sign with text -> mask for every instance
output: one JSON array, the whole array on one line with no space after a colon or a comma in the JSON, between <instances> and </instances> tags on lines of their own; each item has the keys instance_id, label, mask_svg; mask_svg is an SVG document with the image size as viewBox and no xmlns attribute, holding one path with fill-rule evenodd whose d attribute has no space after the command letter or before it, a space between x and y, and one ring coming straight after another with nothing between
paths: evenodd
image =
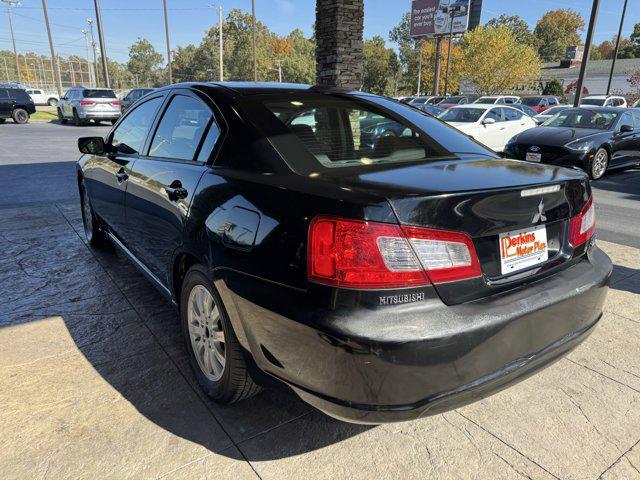
<instances>
[{"instance_id":1,"label":"sign with text","mask_svg":"<svg viewBox=\"0 0 640 480\"><path fill-rule=\"evenodd\" d=\"M410 33L414 37L431 37L439 35L446 35L450 33L457 34L464 33L467 29L469 21L469 4L470 0L414 0L412 3Z\"/></svg>"}]
</instances>

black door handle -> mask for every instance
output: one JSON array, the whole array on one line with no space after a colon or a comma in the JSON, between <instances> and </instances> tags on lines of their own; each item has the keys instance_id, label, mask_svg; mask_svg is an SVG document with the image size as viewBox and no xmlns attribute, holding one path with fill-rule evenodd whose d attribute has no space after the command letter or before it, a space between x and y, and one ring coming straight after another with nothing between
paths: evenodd
<instances>
[{"instance_id":1,"label":"black door handle","mask_svg":"<svg viewBox=\"0 0 640 480\"><path fill-rule=\"evenodd\" d=\"M186 198L188 196L188 192L185 188L181 187L165 187L165 190L169 199L173 201L175 201Z\"/></svg>"},{"instance_id":2,"label":"black door handle","mask_svg":"<svg viewBox=\"0 0 640 480\"><path fill-rule=\"evenodd\" d=\"M126 173L124 169L120 169L116 174L117 181L120 183L122 183L128 179L129 177L127 173Z\"/></svg>"}]
</instances>

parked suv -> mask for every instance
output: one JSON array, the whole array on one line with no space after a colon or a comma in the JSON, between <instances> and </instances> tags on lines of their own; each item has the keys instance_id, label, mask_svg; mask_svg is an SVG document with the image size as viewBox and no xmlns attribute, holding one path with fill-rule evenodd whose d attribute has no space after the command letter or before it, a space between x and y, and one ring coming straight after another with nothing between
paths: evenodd
<instances>
[{"instance_id":1,"label":"parked suv","mask_svg":"<svg viewBox=\"0 0 640 480\"><path fill-rule=\"evenodd\" d=\"M0 88L0 123L4 123L7 118L12 118L16 124L24 124L28 122L30 115L36 112L34 103L24 89L14 88Z\"/></svg>"},{"instance_id":2,"label":"parked suv","mask_svg":"<svg viewBox=\"0 0 640 480\"><path fill-rule=\"evenodd\" d=\"M53 107L58 105L59 101L58 95L46 92L40 89L27 89L26 92L31 98L35 105L48 105Z\"/></svg>"},{"instance_id":3,"label":"parked suv","mask_svg":"<svg viewBox=\"0 0 640 480\"><path fill-rule=\"evenodd\" d=\"M122 104L121 106L123 115L127 110L128 108L139 99L151 92L155 89L147 88L135 88L128 92L126 96L122 100Z\"/></svg>"},{"instance_id":4,"label":"parked suv","mask_svg":"<svg viewBox=\"0 0 640 480\"><path fill-rule=\"evenodd\" d=\"M627 108L628 107L627 102L625 98L620 96L594 95L582 97L580 104L582 106L593 106L614 107Z\"/></svg>"},{"instance_id":5,"label":"parked suv","mask_svg":"<svg viewBox=\"0 0 640 480\"><path fill-rule=\"evenodd\" d=\"M96 123L103 121L110 121L113 125L121 115L121 104L113 90L104 88L93 88L75 87L68 90L60 101L57 110L60 123L66 123L68 119L72 119L76 126L82 125L92 120Z\"/></svg>"}]
</instances>

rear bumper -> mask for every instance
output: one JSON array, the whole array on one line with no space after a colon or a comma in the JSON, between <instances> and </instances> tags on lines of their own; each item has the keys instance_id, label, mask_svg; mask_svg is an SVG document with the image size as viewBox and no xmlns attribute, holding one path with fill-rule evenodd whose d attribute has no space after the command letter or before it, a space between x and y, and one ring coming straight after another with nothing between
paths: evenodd
<instances>
[{"instance_id":1,"label":"rear bumper","mask_svg":"<svg viewBox=\"0 0 640 480\"><path fill-rule=\"evenodd\" d=\"M121 116L121 112L103 111L83 111L78 111L78 116L83 119L102 119L106 120L117 119Z\"/></svg>"},{"instance_id":2,"label":"rear bumper","mask_svg":"<svg viewBox=\"0 0 640 480\"><path fill-rule=\"evenodd\" d=\"M291 319L240 300L237 304L242 317L245 340L258 367L290 385L302 399L333 417L356 423L379 423L409 420L437 413L476 401L527 377L575 348L590 334L601 317L612 268L610 259L596 247L592 247L582 261L552 276L516 290L460 305L446 306L437 298L427 298L420 302L374 309L343 311L335 308L324 316L314 312L312 321Z\"/></svg>"}]
</instances>

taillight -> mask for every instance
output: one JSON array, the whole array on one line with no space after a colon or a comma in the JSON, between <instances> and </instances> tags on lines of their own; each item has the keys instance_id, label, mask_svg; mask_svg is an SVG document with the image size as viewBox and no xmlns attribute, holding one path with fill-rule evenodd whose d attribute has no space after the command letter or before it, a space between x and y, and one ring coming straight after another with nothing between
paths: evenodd
<instances>
[{"instance_id":1,"label":"taillight","mask_svg":"<svg viewBox=\"0 0 640 480\"><path fill-rule=\"evenodd\" d=\"M116 105L117 106L121 105L121 102L119 101L115 101L111 102L112 105Z\"/></svg>"},{"instance_id":2,"label":"taillight","mask_svg":"<svg viewBox=\"0 0 640 480\"><path fill-rule=\"evenodd\" d=\"M580 213L570 219L569 240L570 245L574 248L576 248L580 246L590 239L595 234L595 206L593 202L593 197L590 197Z\"/></svg>"},{"instance_id":3,"label":"taillight","mask_svg":"<svg viewBox=\"0 0 640 480\"><path fill-rule=\"evenodd\" d=\"M396 225L326 217L318 217L311 221L308 246L308 279L321 283L349 288L373 289L410 287L472 278L482 275L472 240L465 234L413 227L401 227Z\"/></svg>"},{"instance_id":4,"label":"taillight","mask_svg":"<svg viewBox=\"0 0 640 480\"><path fill-rule=\"evenodd\" d=\"M81 105L92 105L96 102L85 100L84 99L81 103Z\"/></svg>"}]
</instances>

